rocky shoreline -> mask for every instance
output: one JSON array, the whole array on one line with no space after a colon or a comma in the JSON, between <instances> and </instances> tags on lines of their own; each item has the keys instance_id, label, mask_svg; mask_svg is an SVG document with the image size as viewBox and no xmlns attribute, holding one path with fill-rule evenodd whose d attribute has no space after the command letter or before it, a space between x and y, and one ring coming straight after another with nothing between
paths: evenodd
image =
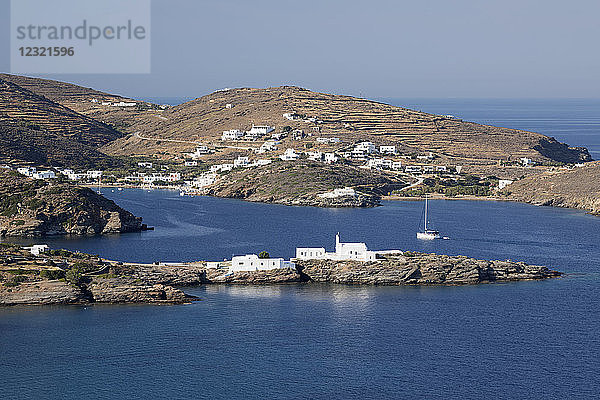
<instances>
[{"instance_id":1,"label":"rocky shoreline","mask_svg":"<svg viewBox=\"0 0 600 400\"><path fill-rule=\"evenodd\" d=\"M172 286L144 281L127 275L118 275L110 272L110 266L96 257L80 253L74 253L63 250L57 250L36 256L14 245L0 244L0 306L25 305L86 304L97 303L133 303L178 304L189 303L195 298Z\"/></svg>"},{"instance_id":2,"label":"rocky shoreline","mask_svg":"<svg viewBox=\"0 0 600 400\"><path fill-rule=\"evenodd\" d=\"M315 260L296 261L296 269L281 269L265 271L241 272L228 273L227 269L207 269L202 262L177 266L143 265L129 264L111 266L111 270L118 274L125 274L146 282L182 286L189 286L205 284L254 284L315 283L356 284L377 285L456 285L545 279L559 277L563 274L543 266L538 266L512 261L495 261L479 260L463 256L452 256L422 253L406 252L402 255L389 256L373 262Z\"/></svg>"},{"instance_id":3,"label":"rocky shoreline","mask_svg":"<svg viewBox=\"0 0 600 400\"><path fill-rule=\"evenodd\" d=\"M246 272L229 272L228 268L208 268L205 262L190 263L178 265L163 265L111 262L92 256L60 250L36 257L15 246L0 245L0 306L27 305L122 303L184 304L196 300L177 287L217 284L261 285L282 284L337 284L360 285L460 285L529 280L537 280L560 277L561 273L543 266L529 265L522 262L480 260L467 257L408 252L387 256L371 262L318 260L296 260L296 268Z\"/></svg>"},{"instance_id":4,"label":"rocky shoreline","mask_svg":"<svg viewBox=\"0 0 600 400\"><path fill-rule=\"evenodd\" d=\"M0 288L0 306L29 305L85 304L100 303L117 304L121 303L170 304L182 304L190 302L196 298L187 295L182 291L170 286L155 284L149 284L125 278L119 277L106 279L95 279L84 285L75 285L59 280L48 281L28 282L12 288Z\"/></svg>"},{"instance_id":5,"label":"rocky shoreline","mask_svg":"<svg viewBox=\"0 0 600 400\"><path fill-rule=\"evenodd\" d=\"M110 200L88 188L79 187L67 182L36 180L24 176L14 171L0 170L0 236L23 237L35 237L57 235L86 235L134 232L143 230L142 218L137 217L120 207Z\"/></svg>"}]
</instances>

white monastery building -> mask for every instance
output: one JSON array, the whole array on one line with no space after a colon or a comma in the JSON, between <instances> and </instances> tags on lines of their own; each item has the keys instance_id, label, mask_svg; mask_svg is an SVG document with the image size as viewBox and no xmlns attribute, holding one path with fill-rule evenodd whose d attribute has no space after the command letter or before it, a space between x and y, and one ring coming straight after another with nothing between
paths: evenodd
<instances>
[{"instance_id":1,"label":"white monastery building","mask_svg":"<svg viewBox=\"0 0 600 400\"><path fill-rule=\"evenodd\" d=\"M243 271L248 271L269 270L287 268L295 268L295 263L290 261L286 261L282 258L260 258L254 254L241 256L234 256L232 259L230 272Z\"/></svg>"},{"instance_id":2,"label":"white monastery building","mask_svg":"<svg viewBox=\"0 0 600 400\"><path fill-rule=\"evenodd\" d=\"M302 260L320 259L341 261L345 260L368 261L376 261L376 252L368 250L365 243L344 243L340 242L340 236L338 232L336 235L336 249L334 253L327 253L324 248L296 248L296 258Z\"/></svg>"}]
</instances>

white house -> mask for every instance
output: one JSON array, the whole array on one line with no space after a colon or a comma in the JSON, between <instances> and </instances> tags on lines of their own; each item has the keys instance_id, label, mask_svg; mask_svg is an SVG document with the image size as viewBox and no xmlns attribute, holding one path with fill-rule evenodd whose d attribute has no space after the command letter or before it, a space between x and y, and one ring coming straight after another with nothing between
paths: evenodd
<instances>
[{"instance_id":1,"label":"white house","mask_svg":"<svg viewBox=\"0 0 600 400\"><path fill-rule=\"evenodd\" d=\"M375 153L376 149L375 145L371 142L365 141L366 142L361 142L357 144L354 148L354 150L365 153L370 154Z\"/></svg>"},{"instance_id":2,"label":"white house","mask_svg":"<svg viewBox=\"0 0 600 400\"><path fill-rule=\"evenodd\" d=\"M35 172L36 174L36 168L34 167L19 167L18 169L17 167L17 172L23 175L30 177L32 177Z\"/></svg>"},{"instance_id":3,"label":"white house","mask_svg":"<svg viewBox=\"0 0 600 400\"><path fill-rule=\"evenodd\" d=\"M259 159L255 161L255 164L258 166L263 166L268 165L272 163L272 160L268 159Z\"/></svg>"},{"instance_id":4,"label":"white house","mask_svg":"<svg viewBox=\"0 0 600 400\"><path fill-rule=\"evenodd\" d=\"M229 103L226 104L226 109L231 109L233 108L233 104Z\"/></svg>"},{"instance_id":5,"label":"white house","mask_svg":"<svg viewBox=\"0 0 600 400\"><path fill-rule=\"evenodd\" d=\"M301 119L301 115L298 114L294 112L290 113L285 113L284 112L283 117L289 120L297 120Z\"/></svg>"},{"instance_id":6,"label":"white house","mask_svg":"<svg viewBox=\"0 0 600 400\"><path fill-rule=\"evenodd\" d=\"M144 175L142 176L142 180L144 183L151 184L157 181L171 182L175 182L181 180L181 177L180 173L173 173L165 174L159 173L155 173L151 175Z\"/></svg>"},{"instance_id":7,"label":"white house","mask_svg":"<svg viewBox=\"0 0 600 400\"><path fill-rule=\"evenodd\" d=\"M90 170L86 172L86 177L89 179L98 179L102 177L103 176L103 172L98 170Z\"/></svg>"},{"instance_id":8,"label":"white house","mask_svg":"<svg viewBox=\"0 0 600 400\"><path fill-rule=\"evenodd\" d=\"M321 161L323 158L323 153L319 151L309 151L311 152L307 152L308 158L310 160L317 161Z\"/></svg>"},{"instance_id":9,"label":"white house","mask_svg":"<svg viewBox=\"0 0 600 400\"><path fill-rule=\"evenodd\" d=\"M507 186L513 183L513 180L504 179L500 179L498 185L498 189L501 190L505 188Z\"/></svg>"},{"instance_id":10,"label":"white house","mask_svg":"<svg viewBox=\"0 0 600 400\"><path fill-rule=\"evenodd\" d=\"M194 180L189 183L189 186L197 188L201 188L214 184L216 181L216 174L212 173L205 173L200 176L195 178Z\"/></svg>"},{"instance_id":11,"label":"white house","mask_svg":"<svg viewBox=\"0 0 600 400\"><path fill-rule=\"evenodd\" d=\"M422 167L418 165L409 165L405 167L405 172L408 173L420 173L422 169Z\"/></svg>"},{"instance_id":12,"label":"white house","mask_svg":"<svg viewBox=\"0 0 600 400\"><path fill-rule=\"evenodd\" d=\"M133 102L124 102L123 101L116 103L116 102L112 104L112 106L119 107L131 107L136 106L137 103Z\"/></svg>"},{"instance_id":13,"label":"white house","mask_svg":"<svg viewBox=\"0 0 600 400\"><path fill-rule=\"evenodd\" d=\"M283 154L279 156L281 160L288 161L294 161L296 160L301 156L297 153L296 153L294 149L288 148Z\"/></svg>"},{"instance_id":14,"label":"white house","mask_svg":"<svg viewBox=\"0 0 600 400\"><path fill-rule=\"evenodd\" d=\"M392 167L390 167L394 170L401 170L402 168L402 162L400 161L395 161L393 162L392 163Z\"/></svg>"},{"instance_id":15,"label":"white house","mask_svg":"<svg viewBox=\"0 0 600 400\"><path fill-rule=\"evenodd\" d=\"M353 188L349 187L344 187L346 188L337 188L330 192L322 193L323 194L318 194L318 197L323 198L328 198L349 197L356 197L356 192Z\"/></svg>"},{"instance_id":16,"label":"white house","mask_svg":"<svg viewBox=\"0 0 600 400\"><path fill-rule=\"evenodd\" d=\"M184 165L187 167L194 167L198 166L198 162L196 161L185 161Z\"/></svg>"},{"instance_id":17,"label":"white house","mask_svg":"<svg viewBox=\"0 0 600 400\"><path fill-rule=\"evenodd\" d=\"M396 146L380 146L379 148L379 152L383 154L396 154Z\"/></svg>"},{"instance_id":18,"label":"white house","mask_svg":"<svg viewBox=\"0 0 600 400\"><path fill-rule=\"evenodd\" d=\"M35 172L32 176L32 178L37 179L41 179L39 180L46 179L52 179L56 178L55 172L53 171L47 170L45 171L41 171Z\"/></svg>"},{"instance_id":19,"label":"white house","mask_svg":"<svg viewBox=\"0 0 600 400\"><path fill-rule=\"evenodd\" d=\"M436 166L436 172L447 172L447 167L445 166Z\"/></svg>"},{"instance_id":20,"label":"white house","mask_svg":"<svg viewBox=\"0 0 600 400\"><path fill-rule=\"evenodd\" d=\"M521 164L525 167L529 167L534 165L535 164L532 159L524 157L522 158L520 158Z\"/></svg>"},{"instance_id":21,"label":"white house","mask_svg":"<svg viewBox=\"0 0 600 400\"><path fill-rule=\"evenodd\" d=\"M322 144L329 143L337 143L341 140L339 138L335 137L320 137L316 139L317 144L318 143L324 143Z\"/></svg>"},{"instance_id":22,"label":"white house","mask_svg":"<svg viewBox=\"0 0 600 400\"><path fill-rule=\"evenodd\" d=\"M234 168L239 168L248 166L250 164L249 159L249 157L246 157L240 156L234 160Z\"/></svg>"},{"instance_id":23,"label":"white house","mask_svg":"<svg viewBox=\"0 0 600 400\"><path fill-rule=\"evenodd\" d=\"M370 159L369 161L368 159L367 166L370 168L382 168L382 159Z\"/></svg>"},{"instance_id":24,"label":"white house","mask_svg":"<svg viewBox=\"0 0 600 400\"><path fill-rule=\"evenodd\" d=\"M153 163L151 162L139 162L137 163L138 167L139 167L151 169L153 167Z\"/></svg>"},{"instance_id":25,"label":"white house","mask_svg":"<svg viewBox=\"0 0 600 400\"><path fill-rule=\"evenodd\" d=\"M427 154L423 155L418 155L416 158L419 160L430 160L434 159L434 156L432 152L428 152Z\"/></svg>"},{"instance_id":26,"label":"white house","mask_svg":"<svg viewBox=\"0 0 600 400\"><path fill-rule=\"evenodd\" d=\"M256 153L260 154L271 151L277 150L277 142L272 140L267 140L269 141L266 141L261 145L259 149L255 150Z\"/></svg>"},{"instance_id":27,"label":"white house","mask_svg":"<svg viewBox=\"0 0 600 400\"><path fill-rule=\"evenodd\" d=\"M345 260L370 261L376 261L376 252L369 251L365 243L344 243L340 242L340 236L338 232L336 235L336 249L334 253L325 252L325 248L296 248L296 259L302 260L319 259L336 260L340 261Z\"/></svg>"},{"instance_id":28,"label":"white house","mask_svg":"<svg viewBox=\"0 0 600 400\"><path fill-rule=\"evenodd\" d=\"M251 129L245 133L253 135L254 134L256 134L262 136L266 135L273 131L274 131L274 127L268 126L259 126L253 125Z\"/></svg>"},{"instance_id":29,"label":"white house","mask_svg":"<svg viewBox=\"0 0 600 400\"><path fill-rule=\"evenodd\" d=\"M269 270L287 268L295 268L295 263L290 261L286 261L282 258L260 258L254 254L241 256L236 256L232 258L230 272L243 271L248 271Z\"/></svg>"},{"instance_id":30,"label":"white house","mask_svg":"<svg viewBox=\"0 0 600 400\"><path fill-rule=\"evenodd\" d=\"M361 160L367 158L369 153L365 150L364 149L360 149L354 148L350 153L348 158L357 159Z\"/></svg>"},{"instance_id":31,"label":"white house","mask_svg":"<svg viewBox=\"0 0 600 400\"><path fill-rule=\"evenodd\" d=\"M45 244L41 244L43 245L33 245L29 247L25 247L22 249L30 251L31 254L37 256L48 251L49 250L49 246Z\"/></svg>"},{"instance_id":32,"label":"white house","mask_svg":"<svg viewBox=\"0 0 600 400\"><path fill-rule=\"evenodd\" d=\"M230 171L234 168L234 164L230 163L220 164L220 168L222 172L225 172Z\"/></svg>"},{"instance_id":33,"label":"white house","mask_svg":"<svg viewBox=\"0 0 600 400\"><path fill-rule=\"evenodd\" d=\"M339 159L335 153L325 153L324 156L324 162L329 164L334 163L336 163Z\"/></svg>"},{"instance_id":34,"label":"white house","mask_svg":"<svg viewBox=\"0 0 600 400\"><path fill-rule=\"evenodd\" d=\"M210 149L205 145L199 145L195 150L195 151L190 153L186 153L186 155L194 160L196 160L202 157L202 156L210 153Z\"/></svg>"},{"instance_id":35,"label":"white house","mask_svg":"<svg viewBox=\"0 0 600 400\"><path fill-rule=\"evenodd\" d=\"M237 129L233 129L229 130L223 131L222 137L222 141L234 140L238 140L242 138L245 134L243 132Z\"/></svg>"}]
</instances>

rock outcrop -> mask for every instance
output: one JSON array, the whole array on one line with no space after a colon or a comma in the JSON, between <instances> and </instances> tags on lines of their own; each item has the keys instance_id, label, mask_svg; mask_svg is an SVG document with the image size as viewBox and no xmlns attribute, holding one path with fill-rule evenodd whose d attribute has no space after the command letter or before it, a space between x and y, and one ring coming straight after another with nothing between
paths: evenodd
<instances>
[{"instance_id":1,"label":"rock outcrop","mask_svg":"<svg viewBox=\"0 0 600 400\"><path fill-rule=\"evenodd\" d=\"M69 183L35 180L23 176L13 171L0 170L0 236L25 236L29 237L67 234L80 235L120 233L138 231L142 229L142 220L118 206L111 200L107 199L88 188L77 187Z\"/></svg>"},{"instance_id":2,"label":"rock outcrop","mask_svg":"<svg viewBox=\"0 0 600 400\"><path fill-rule=\"evenodd\" d=\"M6 287L0 286L0 305L20 305L37 304L41 305L64 304L81 304L89 302L89 300L85 293L78 287L71 285L67 282L55 280L56 281L47 281L27 282L14 287Z\"/></svg>"},{"instance_id":3,"label":"rock outcrop","mask_svg":"<svg viewBox=\"0 0 600 400\"><path fill-rule=\"evenodd\" d=\"M404 284L415 285L450 284L470 284L551 278L561 276L558 272L550 270L546 267L530 265L520 262L479 260L462 256L452 256L431 254L405 253L405 255L387 258L376 262L334 261L321 260L301 261L297 262L297 270L313 282L353 284L388 285L400 285Z\"/></svg>"},{"instance_id":4,"label":"rock outcrop","mask_svg":"<svg viewBox=\"0 0 600 400\"><path fill-rule=\"evenodd\" d=\"M247 168L234 171L224 176L215 184L210 187L206 194L214 196L241 199L249 201L281 204L295 206L309 206L337 208L342 207L373 207L379 203L380 196L407 185L404 181L393 174L381 171L364 169L342 164L329 165L319 162L307 160L299 160L295 162L276 161L268 165L254 168ZM318 196L335 188L354 187L357 195L332 198L325 198Z\"/></svg>"},{"instance_id":5,"label":"rock outcrop","mask_svg":"<svg viewBox=\"0 0 600 400\"><path fill-rule=\"evenodd\" d=\"M186 296L181 290L166 285L158 284L153 284L129 278L118 277L120 278L96 278L86 287L91 294L91 301L101 303L166 303L170 304L177 303L185 303L190 301L190 297Z\"/></svg>"},{"instance_id":6,"label":"rock outcrop","mask_svg":"<svg viewBox=\"0 0 600 400\"><path fill-rule=\"evenodd\" d=\"M17 305L81 304L96 303L137 303L176 304L187 303L195 299L174 287L151 281L146 281L130 276L111 273L108 265L96 257L80 253L73 253L65 250L51 251L39 258L15 245L0 244L0 306Z\"/></svg>"},{"instance_id":7,"label":"rock outcrop","mask_svg":"<svg viewBox=\"0 0 600 400\"><path fill-rule=\"evenodd\" d=\"M124 263L113 263L110 268L111 274L128 276L147 283L180 286L193 286L208 283L207 276L207 271L205 267L202 263L194 263L183 265L156 265Z\"/></svg>"},{"instance_id":8,"label":"rock outcrop","mask_svg":"<svg viewBox=\"0 0 600 400\"><path fill-rule=\"evenodd\" d=\"M96 278L86 285L78 286L60 280L29 282L13 287L0 287L0 305L41 305L64 304L113 303L151 303L180 304L190 302L192 298L188 296L180 290L172 287L158 284L149 284L125 278Z\"/></svg>"}]
</instances>

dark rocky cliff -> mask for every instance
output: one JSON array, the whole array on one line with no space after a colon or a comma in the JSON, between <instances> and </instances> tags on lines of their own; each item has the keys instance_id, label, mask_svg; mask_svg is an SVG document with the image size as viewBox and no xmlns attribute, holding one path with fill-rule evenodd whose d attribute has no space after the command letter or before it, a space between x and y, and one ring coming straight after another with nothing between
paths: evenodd
<instances>
[{"instance_id":1,"label":"dark rocky cliff","mask_svg":"<svg viewBox=\"0 0 600 400\"><path fill-rule=\"evenodd\" d=\"M38 236L68 234L78 235L119 233L137 231L142 229L141 219L118 206L113 202L87 188L78 187L66 182L41 181L27 178L13 171L0 170L0 236Z\"/></svg>"}]
</instances>

